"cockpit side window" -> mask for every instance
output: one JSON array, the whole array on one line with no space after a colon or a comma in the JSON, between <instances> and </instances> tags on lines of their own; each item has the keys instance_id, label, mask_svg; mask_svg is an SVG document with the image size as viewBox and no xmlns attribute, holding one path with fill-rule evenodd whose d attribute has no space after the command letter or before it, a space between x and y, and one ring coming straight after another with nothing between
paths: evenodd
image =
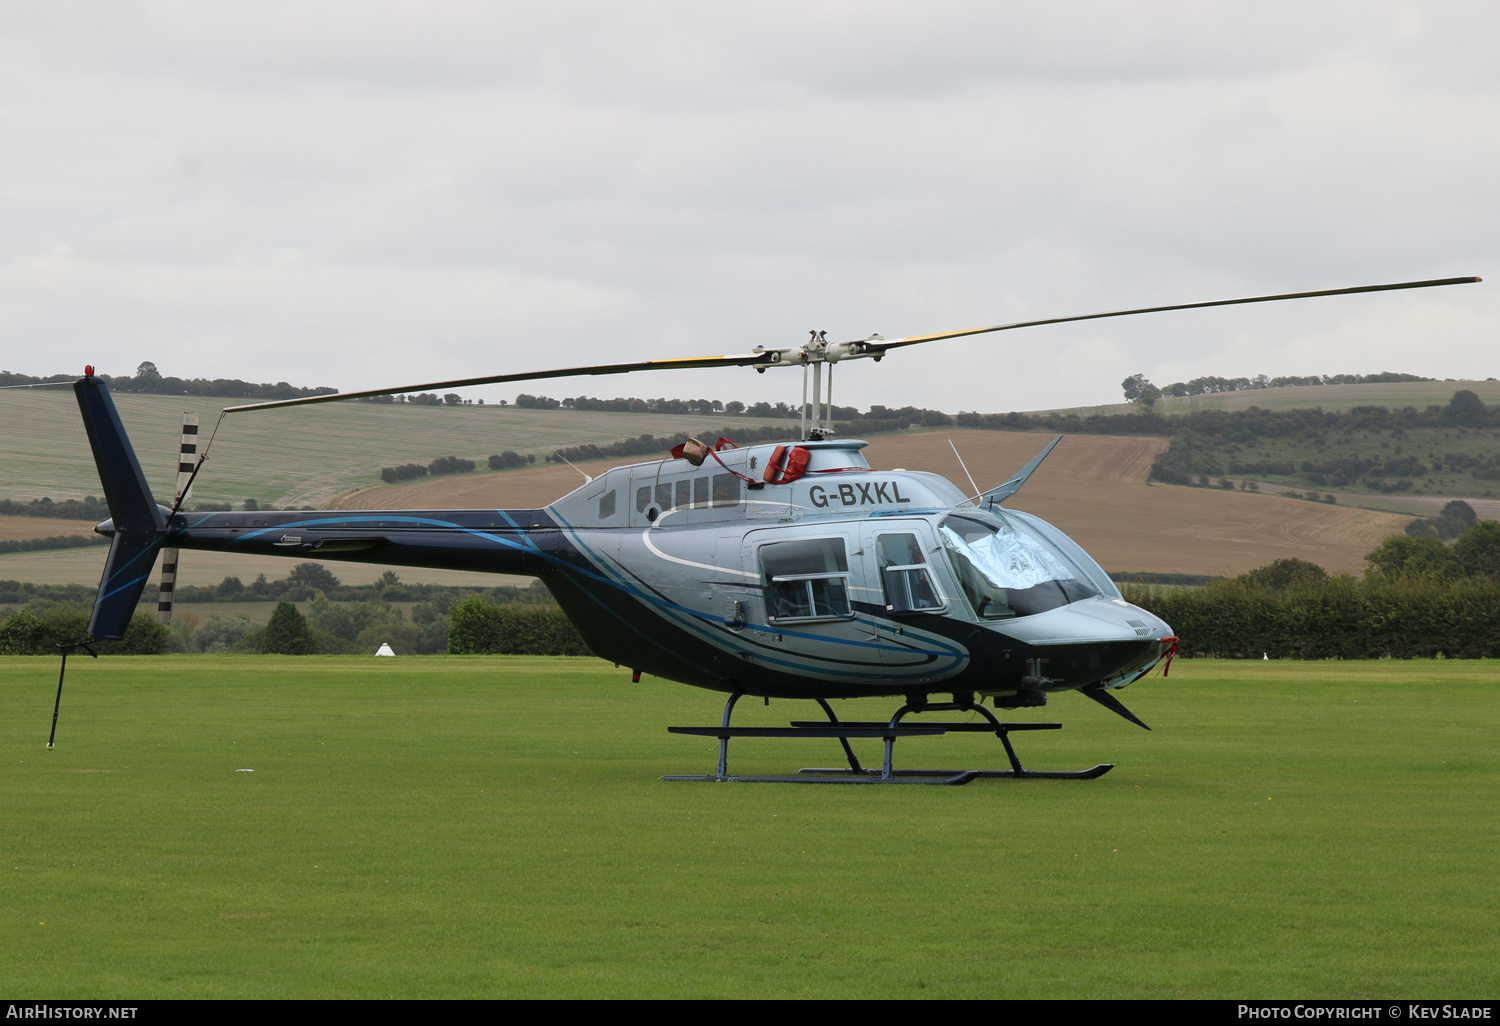
<instances>
[{"instance_id":1,"label":"cockpit side window","mask_svg":"<svg viewBox=\"0 0 1500 1026\"><path fill-rule=\"evenodd\" d=\"M938 593L916 534L879 534L877 541L877 557L884 589L887 613L892 615L939 612L945 604Z\"/></svg>"},{"instance_id":2,"label":"cockpit side window","mask_svg":"<svg viewBox=\"0 0 1500 1026\"><path fill-rule=\"evenodd\" d=\"M854 615L848 596L848 564L844 542L841 538L799 540L762 545L759 551L765 589L768 620L779 622L795 620L848 619Z\"/></svg>"}]
</instances>

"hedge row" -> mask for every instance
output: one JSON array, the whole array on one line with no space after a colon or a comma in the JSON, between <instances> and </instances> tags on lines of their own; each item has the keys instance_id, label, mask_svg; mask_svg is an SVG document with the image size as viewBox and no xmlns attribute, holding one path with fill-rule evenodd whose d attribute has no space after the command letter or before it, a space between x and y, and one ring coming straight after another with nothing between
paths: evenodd
<instances>
[{"instance_id":1,"label":"hedge row","mask_svg":"<svg viewBox=\"0 0 1500 1026\"><path fill-rule=\"evenodd\" d=\"M556 608L514 605L495 605L478 596L470 596L453 607L449 614L448 653L456 654L591 655L573 624Z\"/></svg>"},{"instance_id":2,"label":"hedge row","mask_svg":"<svg viewBox=\"0 0 1500 1026\"><path fill-rule=\"evenodd\" d=\"M1339 576L1320 585L1290 589L1283 594L1251 586L1240 580L1217 582L1200 589L1125 586L1125 598L1163 618L1181 639L1181 654L1233 658L1345 659L1450 657L1457 658L1500 658L1500 580L1480 579L1445 582L1420 579L1381 581Z\"/></svg>"},{"instance_id":3,"label":"hedge row","mask_svg":"<svg viewBox=\"0 0 1500 1026\"><path fill-rule=\"evenodd\" d=\"M64 607L37 616L26 610L20 610L0 622L0 655L54 655L58 653L57 645L88 641L88 614ZM122 640L111 642L91 642L95 650L103 654L132 654L153 655L168 652L170 642L170 629L157 623L154 613L139 611L134 614Z\"/></svg>"}]
</instances>

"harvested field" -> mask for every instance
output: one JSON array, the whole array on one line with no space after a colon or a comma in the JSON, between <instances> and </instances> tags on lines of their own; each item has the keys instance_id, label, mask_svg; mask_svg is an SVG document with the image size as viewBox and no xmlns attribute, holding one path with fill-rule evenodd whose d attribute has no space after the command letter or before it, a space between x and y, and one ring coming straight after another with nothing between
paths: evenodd
<instances>
[{"instance_id":1,"label":"harvested field","mask_svg":"<svg viewBox=\"0 0 1500 1026\"><path fill-rule=\"evenodd\" d=\"M1059 525L1111 570L1235 575L1284 557L1308 559L1332 571L1360 572L1365 554L1387 536L1401 531L1411 517L1280 497L1145 483L1152 459L1169 444L1165 439L1082 435L1066 437L1012 504ZM937 472L966 488L966 478L948 443L953 439L980 488L994 487L1022 466L1051 439L1046 434L953 429L876 436L865 452L872 466L880 469L901 468ZM547 466L371 489L353 496L346 505L360 509L527 507L545 505L581 484L578 472L566 466ZM582 469L592 474L629 461L587 463Z\"/></svg>"},{"instance_id":2,"label":"harvested field","mask_svg":"<svg viewBox=\"0 0 1500 1026\"><path fill-rule=\"evenodd\" d=\"M38 517L0 516L0 541L28 540L48 537L77 535L92 536L96 521Z\"/></svg>"},{"instance_id":3,"label":"harvested field","mask_svg":"<svg viewBox=\"0 0 1500 1026\"><path fill-rule=\"evenodd\" d=\"M1069 533L1109 570L1235 575L1284 557L1304 558L1331 570L1360 571L1364 555L1385 537L1402 530L1410 518L1391 514L1319 504L1270 495L1146 484L1151 459L1168 445L1165 439L1078 435L1066 437L1009 505L1041 516ZM953 439L980 488L994 487L1033 457L1051 439L1043 434L952 430L877 438L866 451L872 466L930 470L960 482L966 480L947 440Z\"/></svg>"}]
</instances>

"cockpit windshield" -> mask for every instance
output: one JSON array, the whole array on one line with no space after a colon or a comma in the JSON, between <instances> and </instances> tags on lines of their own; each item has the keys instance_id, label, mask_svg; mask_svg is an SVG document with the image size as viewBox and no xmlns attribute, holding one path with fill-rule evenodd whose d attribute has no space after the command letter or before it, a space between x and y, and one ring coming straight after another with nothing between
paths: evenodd
<instances>
[{"instance_id":1,"label":"cockpit windshield","mask_svg":"<svg viewBox=\"0 0 1500 1026\"><path fill-rule=\"evenodd\" d=\"M997 513L976 513L972 515L950 515L939 524L939 531L946 553L968 601L978 616L994 619L1031 615L1100 594L1097 588L1072 566L1070 560L1052 543L1019 519Z\"/></svg>"}]
</instances>

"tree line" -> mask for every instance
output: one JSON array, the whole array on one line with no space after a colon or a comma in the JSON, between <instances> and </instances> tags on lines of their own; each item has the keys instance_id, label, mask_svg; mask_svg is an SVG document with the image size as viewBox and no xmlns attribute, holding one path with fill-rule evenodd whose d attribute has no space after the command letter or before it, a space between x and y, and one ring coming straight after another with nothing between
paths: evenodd
<instances>
[{"instance_id":1,"label":"tree line","mask_svg":"<svg viewBox=\"0 0 1500 1026\"><path fill-rule=\"evenodd\" d=\"M1364 576L1330 575L1323 568L1304 560L1282 559L1238 577L1196 588L1125 585L1125 598L1165 619L1179 635L1181 655L1227 658L1359 659L1382 658L1500 658L1500 521L1478 521L1450 546L1435 537L1392 536L1367 555Z\"/></svg>"},{"instance_id":2,"label":"tree line","mask_svg":"<svg viewBox=\"0 0 1500 1026\"><path fill-rule=\"evenodd\" d=\"M461 607L458 650L465 653L587 654L580 637L539 581L528 587L469 588L405 583L389 569L370 585L345 585L325 566L309 562L296 565L284 580L267 581L262 573L250 586L228 576L217 587L185 586L176 589L177 614L170 628L155 622L155 585L150 586L122 641L105 644L100 651L113 654L213 653L370 654L386 642L402 655L448 652L454 634L449 614ZM25 603L0 620L0 655L55 655L57 645L84 640L95 589L82 585L53 585L0 581L0 603ZM277 601L270 622L259 627L243 614L201 616L183 607L210 601ZM296 607L299 601L308 608L305 614Z\"/></svg>"},{"instance_id":3,"label":"tree line","mask_svg":"<svg viewBox=\"0 0 1500 1026\"><path fill-rule=\"evenodd\" d=\"M1431 536L1393 535L1367 554L1364 576L1334 575L1306 560L1282 559L1233 579L1210 581L1200 587L1125 583L1125 598L1165 619L1181 637L1181 655L1229 658L1500 658L1500 521L1475 521L1451 545ZM389 570L371 586L343 586L325 566L308 562L297 566L287 581L265 582L262 574L252 589L229 577L214 592L220 599L281 596L270 623L258 628L244 615L203 617L183 610L172 628L161 627L147 609L136 613L123 641L103 646L105 652L152 654L166 652L371 653L389 642L399 654L587 654L582 639L539 582L526 589L503 587L481 590L405 585ZM0 602L26 596L26 604L0 621L0 654L53 654L55 645L84 638L92 590L80 585L51 587L0 582ZM179 604L189 601L186 587L178 591ZM414 601L408 614L397 604ZM306 614L293 601L304 601Z\"/></svg>"},{"instance_id":4,"label":"tree line","mask_svg":"<svg viewBox=\"0 0 1500 1026\"><path fill-rule=\"evenodd\" d=\"M330 386L298 387L285 382L272 383L253 383L238 379L182 378L162 375L154 363L147 360L138 365L135 375L117 376L101 373L97 376L107 382L112 391L153 394L218 396L238 398L250 398L267 401L337 393L337 389ZM64 374L39 377L0 370L0 385L67 384L77 379L78 374Z\"/></svg>"},{"instance_id":5,"label":"tree line","mask_svg":"<svg viewBox=\"0 0 1500 1026\"><path fill-rule=\"evenodd\" d=\"M1159 388L1138 372L1121 381L1125 399L1132 402L1143 401L1148 404L1162 397L1183 397L1270 388L1431 381L1437 379L1396 372L1381 372L1367 375L1353 374L1269 377L1263 374L1252 377L1227 378L1215 376L1205 376Z\"/></svg>"}]
</instances>

